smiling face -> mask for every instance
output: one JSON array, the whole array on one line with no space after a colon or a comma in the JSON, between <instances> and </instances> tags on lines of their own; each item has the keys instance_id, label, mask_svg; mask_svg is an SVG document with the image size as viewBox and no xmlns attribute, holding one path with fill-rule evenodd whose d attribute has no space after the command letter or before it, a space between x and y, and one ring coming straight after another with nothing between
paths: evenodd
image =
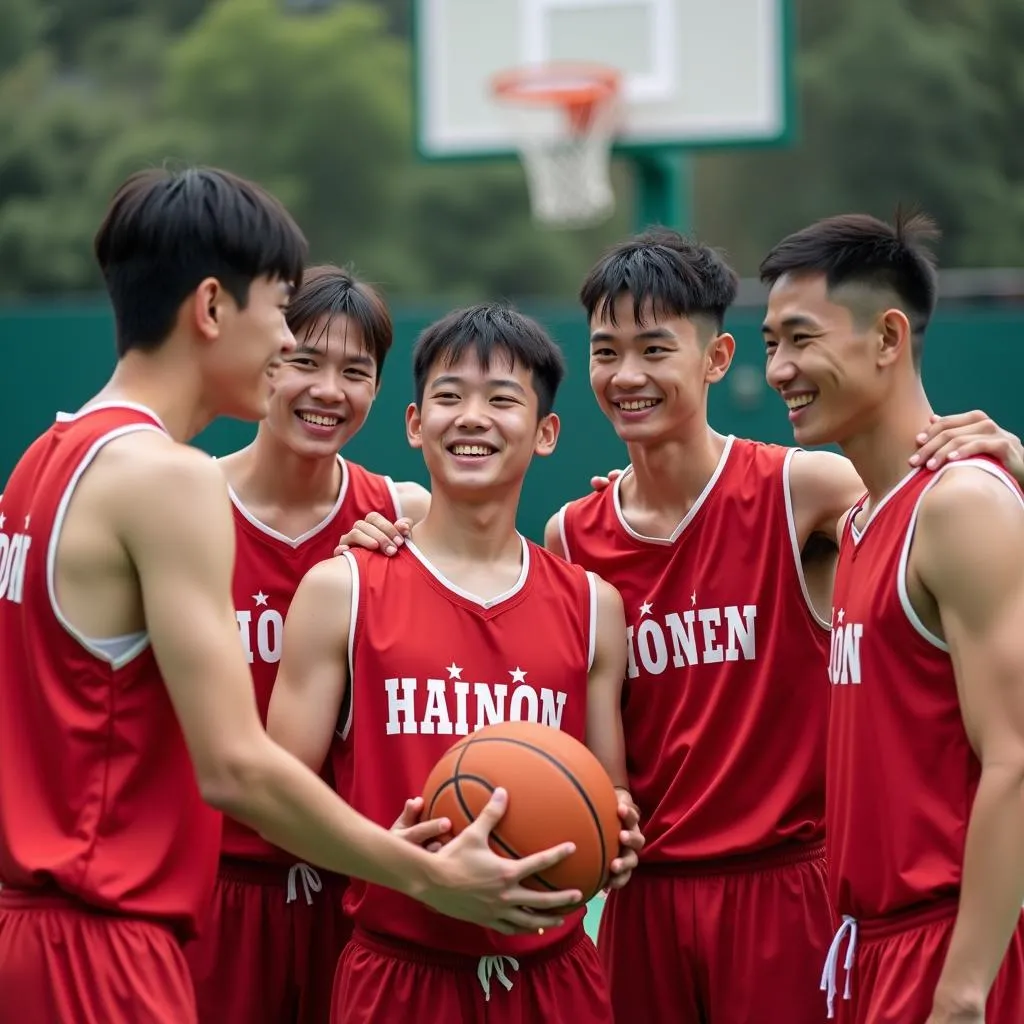
<instances>
[{"instance_id":1,"label":"smiling face","mask_svg":"<svg viewBox=\"0 0 1024 1024\"><path fill-rule=\"evenodd\" d=\"M214 398L210 404L216 413L245 420L260 420L267 414L272 391L272 377L294 346L294 339L285 321L285 312L292 290L289 284L276 278L260 277L251 283L246 304L241 308L228 292L211 281L204 282L190 301L194 307L216 307L216 316L211 318L213 331L197 351L207 393Z\"/></svg>"},{"instance_id":2,"label":"smiling face","mask_svg":"<svg viewBox=\"0 0 1024 1024\"><path fill-rule=\"evenodd\" d=\"M410 445L421 449L434 486L456 494L478 497L520 487L533 455L549 455L555 448L559 424L554 413L538 418L538 400L531 371L513 362L504 352L496 351L486 367L473 349L468 349L454 364L438 358L428 369L421 406L411 405L407 413L407 428Z\"/></svg>"},{"instance_id":3,"label":"smiling face","mask_svg":"<svg viewBox=\"0 0 1024 1024\"><path fill-rule=\"evenodd\" d=\"M840 444L866 427L880 406L889 398L897 375L889 371L898 366L914 374L909 345L910 331L906 316L895 308L886 309L878 295L855 287L830 296L824 274L783 274L771 288L762 330L766 351L766 379L786 403L796 442L802 445Z\"/></svg>"},{"instance_id":4,"label":"smiling face","mask_svg":"<svg viewBox=\"0 0 1024 1024\"><path fill-rule=\"evenodd\" d=\"M633 297L624 293L612 304L599 306L591 320L590 376L592 389L600 406L623 442L649 444L680 437L694 418L705 416L707 387L725 375L735 349L731 335L717 333L700 319L657 314L650 306L641 311L643 323L636 323Z\"/></svg>"},{"instance_id":5,"label":"smiling face","mask_svg":"<svg viewBox=\"0 0 1024 1024\"><path fill-rule=\"evenodd\" d=\"M267 418L261 428L267 430L292 451L302 456L331 458L363 427L377 391L377 367L364 342L358 324L343 315L328 322L321 321L300 332L297 347L282 358L282 364L273 377L273 393Z\"/></svg>"}]
</instances>

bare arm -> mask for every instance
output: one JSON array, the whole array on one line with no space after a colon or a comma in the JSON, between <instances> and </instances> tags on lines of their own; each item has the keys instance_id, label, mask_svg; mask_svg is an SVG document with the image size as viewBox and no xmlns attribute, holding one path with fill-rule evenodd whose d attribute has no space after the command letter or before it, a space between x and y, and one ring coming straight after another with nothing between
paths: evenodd
<instances>
[{"instance_id":1,"label":"bare arm","mask_svg":"<svg viewBox=\"0 0 1024 1024\"><path fill-rule=\"evenodd\" d=\"M595 654L588 681L586 742L588 747L605 768L616 788L629 792L621 714L621 692L627 666L626 627L622 598L614 587L598 578L597 583Z\"/></svg>"},{"instance_id":2,"label":"bare arm","mask_svg":"<svg viewBox=\"0 0 1024 1024\"><path fill-rule=\"evenodd\" d=\"M137 570L152 647L191 753L202 793L209 802L258 829L268 839L310 862L404 892L450 915L510 932L541 925L516 907L554 907L572 901L564 893L537 903L518 881L538 867L490 855L486 838L503 812L503 796L440 854L431 855L363 818L334 794L316 775L270 740L260 725L252 683L239 640L230 596L234 556L234 527L224 480L217 465L197 450L167 443L140 450L108 515ZM540 856L553 863L567 855L564 848ZM134 443L129 437L111 444Z\"/></svg>"},{"instance_id":3,"label":"bare arm","mask_svg":"<svg viewBox=\"0 0 1024 1024\"><path fill-rule=\"evenodd\" d=\"M610 887L617 888L625 885L638 862L638 855L644 844L644 838L638 827L639 810L630 796L621 715L621 692L627 666L626 626L622 599L617 590L601 579L597 579L595 654L589 677L587 708L587 745L607 771L616 789L621 824L619 856L610 864L611 874Z\"/></svg>"},{"instance_id":4,"label":"bare arm","mask_svg":"<svg viewBox=\"0 0 1024 1024\"><path fill-rule=\"evenodd\" d=\"M986 999L1019 919L1024 898L1024 636L1024 511L1014 495L1001 483L980 471L959 471L941 480L923 500L913 549L912 568L935 601L955 671L963 721L970 742L981 763L981 776L967 831L959 908L949 949L936 990L933 1019L983 1019Z\"/></svg>"},{"instance_id":5,"label":"bare arm","mask_svg":"<svg viewBox=\"0 0 1024 1024\"><path fill-rule=\"evenodd\" d=\"M412 481L395 482L395 488L400 504L401 518L408 520L413 526L424 519L429 509L431 500L430 492L419 484Z\"/></svg>"},{"instance_id":6,"label":"bare arm","mask_svg":"<svg viewBox=\"0 0 1024 1024\"><path fill-rule=\"evenodd\" d=\"M305 576L295 592L285 623L282 640L282 655L268 712L267 731L271 738L316 772L321 769L329 750L348 683L348 639L352 594L352 571L346 558L338 557L314 566Z\"/></svg>"},{"instance_id":7,"label":"bare arm","mask_svg":"<svg viewBox=\"0 0 1024 1024\"><path fill-rule=\"evenodd\" d=\"M844 457L825 451L796 451L790 465L790 489L798 541L802 550L813 534L820 534L835 542L838 532L839 520L864 492L865 488L852 464Z\"/></svg>"}]
</instances>

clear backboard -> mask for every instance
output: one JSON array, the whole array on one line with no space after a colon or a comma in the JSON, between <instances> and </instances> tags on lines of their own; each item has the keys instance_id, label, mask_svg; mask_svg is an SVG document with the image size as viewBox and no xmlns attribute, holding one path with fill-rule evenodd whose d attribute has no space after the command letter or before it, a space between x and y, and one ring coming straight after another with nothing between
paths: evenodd
<instances>
[{"instance_id":1,"label":"clear backboard","mask_svg":"<svg viewBox=\"0 0 1024 1024\"><path fill-rule=\"evenodd\" d=\"M416 130L418 151L427 160L511 156L522 150L516 127L492 93L495 76L510 69L570 61L608 67L620 73L621 87L613 134L615 149L620 152L785 142L791 125L790 36L789 0L414 0Z\"/></svg>"}]
</instances>

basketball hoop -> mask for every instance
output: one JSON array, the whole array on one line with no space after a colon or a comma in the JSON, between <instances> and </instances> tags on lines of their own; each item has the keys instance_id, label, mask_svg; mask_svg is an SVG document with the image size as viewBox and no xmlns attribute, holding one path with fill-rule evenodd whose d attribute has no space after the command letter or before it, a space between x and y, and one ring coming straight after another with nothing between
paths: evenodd
<instances>
[{"instance_id":1,"label":"basketball hoop","mask_svg":"<svg viewBox=\"0 0 1024 1024\"><path fill-rule=\"evenodd\" d=\"M534 217L544 224L561 227L582 227L601 222L613 213L615 201L610 179L611 148L620 82L618 72L607 67L585 64L554 64L509 70L492 79L493 94L509 112L525 172Z\"/></svg>"}]
</instances>

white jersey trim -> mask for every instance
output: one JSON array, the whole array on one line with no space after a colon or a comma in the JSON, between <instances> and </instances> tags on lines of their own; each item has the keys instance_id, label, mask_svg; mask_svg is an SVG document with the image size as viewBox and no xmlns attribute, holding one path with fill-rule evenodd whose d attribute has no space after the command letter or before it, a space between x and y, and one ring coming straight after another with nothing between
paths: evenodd
<instances>
[{"instance_id":1,"label":"white jersey trim","mask_svg":"<svg viewBox=\"0 0 1024 1024\"><path fill-rule=\"evenodd\" d=\"M930 490L947 471L961 467L972 467L987 473L1002 482L1024 508L1024 497L1006 472L988 461L974 459L966 459L961 461L944 464L923 489L916 502L907 529L897 572L897 590L901 606L910 624L923 639L941 651L948 653L949 648L947 643L927 628L914 608L910 599L907 584L907 573L912 545L922 501Z\"/></svg>"},{"instance_id":2,"label":"white jersey trim","mask_svg":"<svg viewBox=\"0 0 1024 1024\"><path fill-rule=\"evenodd\" d=\"M335 519L346 497L350 479L348 467L344 459L339 454L337 458L341 469L341 482L337 499L328 514L319 523L296 538L288 537L264 523L251 513L230 484L228 484L228 492L233 505L247 522L259 531L271 538L291 548L296 549L326 529Z\"/></svg>"},{"instance_id":3,"label":"white jersey trim","mask_svg":"<svg viewBox=\"0 0 1024 1024\"><path fill-rule=\"evenodd\" d=\"M482 598L465 590L450 580L433 565L411 540L407 539L404 546L409 550L442 586L454 594L486 610L505 602L520 592L525 584L529 574L530 556L528 544L522 535L518 534L522 549L522 567L516 583L507 591L489 599Z\"/></svg>"},{"instance_id":4,"label":"white jersey trim","mask_svg":"<svg viewBox=\"0 0 1024 1024\"><path fill-rule=\"evenodd\" d=\"M89 637L73 626L60 608L56 593L56 566L57 550L64 521L71 499L82 477L104 446L121 437L134 432L147 431L166 434L165 430L153 424L137 423L120 427L102 436L94 442L76 469L63 494L56 513L48 547L46 573L48 596L52 612L60 625L80 646L99 660L107 663L114 669L119 669L140 655L149 645L148 631L141 631L116 637L98 639ZM68 420L76 419L78 415L58 414ZM123 403L110 403L110 407L125 408ZM127 406L148 412L141 406Z\"/></svg>"},{"instance_id":5,"label":"white jersey trim","mask_svg":"<svg viewBox=\"0 0 1024 1024\"><path fill-rule=\"evenodd\" d=\"M56 422L61 423L72 422L100 410L119 409L127 409L148 415L157 423L164 432L169 434L165 425L159 416L150 408L140 403L128 401L103 401L83 408L73 413L58 412L55 418Z\"/></svg>"},{"instance_id":6,"label":"white jersey trim","mask_svg":"<svg viewBox=\"0 0 1024 1024\"><path fill-rule=\"evenodd\" d=\"M849 522L850 526L851 539L855 545L859 544L868 529L881 511L897 493L898 493L920 472L920 468L914 468L907 473L882 499L877 505L873 507L863 527L858 527L856 523L856 516L863 507L863 502L854 507L855 511Z\"/></svg>"},{"instance_id":7,"label":"white jersey trim","mask_svg":"<svg viewBox=\"0 0 1024 1024\"><path fill-rule=\"evenodd\" d=\"M348 695L346 720L338 734L342 740L347 740L350 734L353 721L355 696L354 661L354 647L358 616L360 608L360 576L357 562L351 551L346 551L341 554L349 564L352 575L350 618L347 642L348 674Z\"/></svg>"},{"instance_id":8,"label":"white jersey trim","mask_svg":"<svg viewBox=\"0 0 1024 1024\"><path fill-rule=\"evenodd\" d=\"M396 484L390 476L383 476L392 501L395 520L402 518L403 514L401 502Z\"/></svg>"},{"instance_id":9,"label":"white jersey trim","mask_svg":"<svg viewBox=\"0 0 1024 1024\"><path fill-rule=\"evenodd\" d=\"M596 658L597 624L598 611L597 604L597 578L593 572L586 571L589 591L589 618L588 641L588 672L592 669Z\"/></svg>"},{"instance_id":10,"label":"white jersey trim","mask_svg":"<svg viewBox=\"0 0 1024 1024\"><path fill-rule=\"evenodd\" d=\"M563 558L567 561L572 562L567 536L566 515L569 503L565 503L559 510L558 515L558 527L559 535L563 551Z\"/></svg>"},{"instance_id":11,"label":"white jersey trim","mask_svg":"<svg viewBox=\"0 0 1024 1024\"><path fill-rule=\"evenodd\" d=\"M788 450L784 460L782 474L784 499L788 532L799 584L807 608L816 624L826 631L830 631L831 624L821 616L814 606L810 596L806 581L802 559L802 552L796 527L795 515L791 489L791 464L793 456L802 449L793 448Z\"/></svg>"},{"instance_id":12,"label":"white jersey trim","mask_svg":"<svg viewBox=\"0 0 1024 1024\"><path fill-rule=\"evenodd\" d=\"M673 545L696 515L713 490L725 468L736 436L727 435L725 446L712 476L685 516L675 528L670 536L666 538L649 537L636 531L629 525L621 506L621 484L633 471L632 465L628 466L613 484L613 500L616 517L624 531L632 538L643 543L662 545Z\"/></svg>"}]
</instances>

